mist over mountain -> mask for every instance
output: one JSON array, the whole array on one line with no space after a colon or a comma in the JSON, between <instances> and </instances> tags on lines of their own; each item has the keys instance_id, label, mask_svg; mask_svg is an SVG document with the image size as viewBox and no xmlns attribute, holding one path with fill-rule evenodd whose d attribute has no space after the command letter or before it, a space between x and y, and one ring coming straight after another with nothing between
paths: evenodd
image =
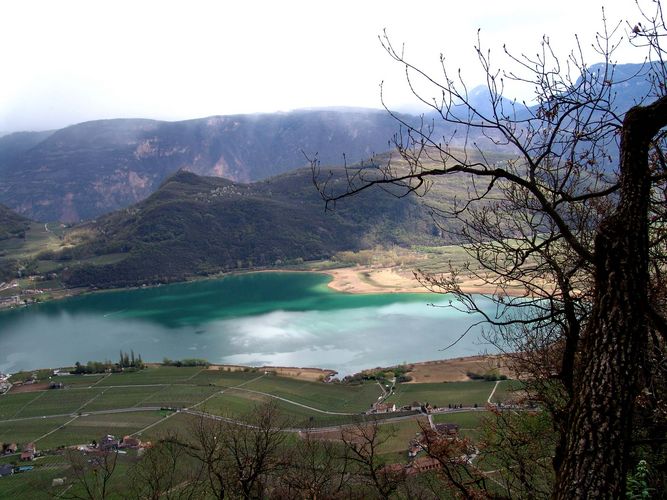
<instances>
[{"instance_id":1,"label":"mist over mountain","mask_svg":"<svg viewBox=\"0 0 667 500\"><path fill-rule=\"evenodd\" d=\"M250 182L269 177L307 164L307 157L317 156L324 165L358 161L389 148L389 141L398 128L395 120L383 110L317 110L270 114L223 116L176 122L135 119L101 120L74 125L51 133L29 133L13 134L0 139L0 202L33 219L72 222L94 218L146 198L170 175L182 168L201 175L222 177L239 182Z\"/></svg>"},{"instance_id":2,"label":"mist over mountain","mask_svg":"<svg viewBox=\"0 0 667 500\"><path fill-rule=\"evenodd\" d=\"M14 161L23 154L53 134L53 131L44 131L40 132L20 132L10 133L6 135L0 136L0 167Z\"/></svg>"},{"instance_id":3,"label":"mist over mountain","mask_svg":"<svg viewBox=\"0 0 667 500\"><path fill-rule=\"evenodd\" d=\"M503 141L492 141L493 132L475 128L465 131L444 123L434 111L421 116L405 114L390 114L385 111L353 108L304 109L285 113L221 116L174 122L139 119L122 119L91 121L50 132L22 132L0 137L0 202L21 214L36 220L74 222L92 219L143 200L156 190L165 179L178 170L187 170L200 175L220 177L237 182L253 182L307 165L309 158L317 157L323 165L353 164L392 149L391 139L400 131L401 122L430 131L435 142L445 137L454 148L472 144L483 150L501 151ZM622 113L650 93L650 85L646 78L647 66L635 64L616 65L614 76L615 106ZM469 103L482 114L489 116L492 110L487 90L478 87L469 91ZM516 119L528 118L532 112L522 104L516 103ZM511 117L514 109L512 101L501 98L502 107ZM615 158L612 143L609 158Z\"/></svg>"}]
</instances>

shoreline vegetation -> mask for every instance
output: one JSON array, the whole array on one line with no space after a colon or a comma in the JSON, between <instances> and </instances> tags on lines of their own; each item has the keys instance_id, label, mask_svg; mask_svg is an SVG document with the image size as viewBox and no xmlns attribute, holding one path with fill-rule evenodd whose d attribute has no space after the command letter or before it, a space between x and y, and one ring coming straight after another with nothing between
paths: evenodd
<instances>
[{"instance_id":1,"label":"shoreline vegetation","mask_svg":"<svg viewBox=\"0 0 667 500\"><path fill-rule=\"evenodd\" d=\"M116 288L99 288L95 286L65 288L55 271L48 280L43 274L28 275L0 283L0 310L66 298L86 293L109 290L129 290L175 283L212 279L220 279L231 275L261 272L307 272L325 274L332 278L327 287L338 292L356 294L427 293L439 293L423 286L415 276L421 272L430 275L447 274L442 270L453 269L462 271L470 265L469 257L463 247L455 245L436 247L416 246L410 249L398 247L379 247L351 252L339 252L328 260L303 262L275 267L260 267L218 272L207 275L192 275L179 280L162 283L144 283ZM499 291L469 273L460 273L459 277L461 290L468 293L491 295ZM506 287L501 293L521 297L527 293L524 286ZM471 267L472 272L481 271Z\"/></svg>"},{"instance_id":2,"label":"shoreline vegetation","mask_svg":"<svg viewBox=\"0 0 667 500\"><path fill-rule=\"evenodd\" d=\"M485 374L495 374L497 379L517 379L516 374L509 368L507 355L475 355L470 356L410 363L386 367L378 367L365 369L349 378L372 375L377 372L390 372L400 368L410 379L401 382L408 384L461 382L484 379ZM232 372L256 372L313 382L331 382L338 373L334 370L318 367L270 366L256 366L232 364L216 364L205 362L197 365L187 364L175 364L171 359L164 362L141 362L141 367L127 366L132 369L154 368L166 366L199 366L202 370ZM80 366L86 367L78 362L70 368L56 367L44 367L21 370L14 374L7 374L6 377L22 374L39 373L65 373L71 368L73 373L86 374L86 371L75 371ZM41 385L29 386L23 387L14 387L14 392L29 392L42 389ZM89 373L105 373L103 371Z\"/></svg>"}]
</instances>

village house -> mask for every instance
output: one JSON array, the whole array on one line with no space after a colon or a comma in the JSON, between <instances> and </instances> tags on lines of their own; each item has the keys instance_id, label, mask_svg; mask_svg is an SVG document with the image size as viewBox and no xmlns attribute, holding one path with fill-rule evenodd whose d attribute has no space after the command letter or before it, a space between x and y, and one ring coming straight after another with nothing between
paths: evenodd
<instances>
[{"instance_id":1,"label":"village house","mask_svg":"<svg viewBox=\"0 0 667 500\"><path fill-rule=\"evenodd\" d=\"M372 409L368 412L371 413L384 413L395 412L396 410L396 405L392 403L374 403L371 408Z\"/></svg>"},{"instance_id":2,"label":"village house","mask_svg":"<svg viewBox=\"0 0 667 500\"><path fill-rule=\"evenodd\" d=\"M32 461L38 453L34 442L30 442L24 446L23 450L20 456L20 461Z\"/></svg>"},{"instance_id":3,"label":"village house","mask_svg":"<svg viewBox=\"0 0 667 500\"><path fill-rule=\"evenodd\" d=\"M423 449L421 444L413 441L410 445L408 449L408 458L411 459L415 458L422 449Z\"/></svg>"},{"instance_id":4,"label":"village house","mask_svg":"<svg viewBox=\"0 0 667 500\"><path fill-rule=\"evenodd\" d=\"M12 465L8 464L3 464L5 465L0 465L0 477L8 476L13 474L14 472L14 468Z\"/></svg>"},{"instance_id":5,"label":"village house","mask_svg":"<svg viewBox=\"0 0 667 500\"><path fill-rule=\"evenodd\" d=\"M413 411L421 411L422 409L422 404L419 402L415 402L417 401L413 402L409 405L407 407L408 410Z\"/></svg>"},{"instance_id":6,"label":"village house","mask_svg":"<svg viewBox=\"0 0 667 500\"><path fill-rule=\"evenodd\" d=\"M414 460L409 464L406 465L402 464L391 464L387 465L381 469L382 473L395 476L404 475L415 475L435 470L442 469L442 464L437 459L430 457L422 457Z\"/></svg>"},{"instance_id":7,"label":"village house","mask_svg":"<svg viewBox=\"0 0 667 500\"><path fill-rule=\"evenodd\" d=\"M16 443L3 443L2 448L2 450L3 454L7 455L16 453L18 449L18 447Z\"/></svg>"},{"instance_id":8,"label":"village house","mask_svg":"<svg viewBox=\"0 0 667 500\"><path fill-rule=\"evenodd\" d=\"M9 307L16 306L20 304L20 298L18 295L14 295L6 298L1 298L0 301L0 307Z\"/></svg>"},{"instance_id":9,"label":"village house","mask_svg":"<svg viewBox=\"0 0 667 500\"><path fill-rule=\"evenodd\" d=\"M119 448L124 448L137 449L142 446L141 445L142 443L140 439L135 437L129 436L124 436L122 440L119 445Z\"/></svg>"},{"instance_id":10,"label":"village house","mask_svg":"<svg viewBox=\"0 0 667 500\"><path fill-rule=\"evenodd\" d=\"M438 433L443 436L454 436L458 434L459 430L459 425L454 423L439 423L434 425L434 430Z\"/></svg>"},{"instance_id":11,"label":"village house","mask_svg":"<svg viewBox=\"0 0 667 500\"><path fill-rule=\"evenodd\" d=\"M408 469L408 474L417 474L427 472L433 470L437 470L442 468L442 464L436 459L431 457L422 457L414 460L410 465Z\"/></svg>"},{"instance_id":12,"label":"village house","mask_svg":"<svg viewBox=\"0 0 667 500\"><path fill-rule=\"evenodd\" d=\"M99 440L98 445L99 449L103 451L117 450L120 444L119 440L112 435L106 435Z\"/></svg>"}]
</instances>

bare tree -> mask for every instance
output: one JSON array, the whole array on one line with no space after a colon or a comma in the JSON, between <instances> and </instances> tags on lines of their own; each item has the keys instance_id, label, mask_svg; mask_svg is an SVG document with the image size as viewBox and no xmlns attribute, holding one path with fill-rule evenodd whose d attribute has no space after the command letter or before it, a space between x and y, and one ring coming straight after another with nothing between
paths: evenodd
<instances>
[{"instance_id":1,"label":"bare tree","mask_svg":"<svg viewBox=\"0 0 667 500\"><path fill-rule=\"evenodd\" d=\"M374 490L378 497L388 499L405 481L405 471L400 464L388 465L381 455L380 447L392 437L392 429L390 425L381 426L376 419L369 422L364 422L347 427L342 430L341 438L345 449L344 459L349 465L351 473L357 478L361 478Z\"/></svg>"},{"instance_id":2,"label":"bare tree","mask_svg":"<svg viewBox=\"0 0 667 500\"><path fill-rule=\"evenodd\" d=\"M603 25L593 44L602 63L588 66L578 39L575 49L562 59L545 36L535 57L504 51L512 68L501 72L492 65L490 53L477 41L477 57L486 75L486 105L478 105L459 73L452 73L441 56L442 76L429 75L412 64L386 35L381 39L388 54L405 68L407 80L417 99L431 108L437 121L415 125L395 115L403 129L394 141L402 162L348 169L345 177L323 176L316 161L312 164L315 183L327 202L335 202L372 188L384 188L399 196L424 195L443 176L459 176L468 183L468 195L448 208L432 207L443 229L464 244L474 264L463 271L495 290L489 297L496 303L496 314L479 307L475 297L460 288L460 269L444 275L421 275L422 281L434 291L455 293L465 308L483 314L507 348L523 354L523 367L539 375L537 386L561 436L554 452L555 498L620 497L624 492L630 452L634 405L649 375L648 353L655 352L664 360L667 335L664 292L667 163L664 156L667 119L667 90L662 39L667 35L660 1L639 5L638 22L609 24L603 15ZM616 47L628 39L645 53L647 62L633 75L620 74L613 58ZM534 91L534 106L508 101L502 97L506 80L529 85ZM623 85L631 78L647 82L645 96L622 109ZM425 82L435 90L436 98L426 97L419 91ZM488 152L495 148L509 157L499 159ZM517 285L526 292L516 298Z\"/></svg>"},{"instance_id":3,"label":"bare tree","mask_svg":"<svg viewBox=\"0 0 667 500\"><path fill-rule=\"evenodd\" d=\"M421 424L421 445L427 456L436 461L439 467L439 476L442 482L448 490L465 499L484 498L488 496L487 477L474 467L469 467L469 457L473 455L474 446L469 439L458 436L445 436L431 428L429 423Z\"/></svg>"},{"instance_id":4,"label":"bare tree","mask_svg":"<svg viewBox=\"0 0 667 500\"><path fill-rule=\"evenodd\" d=\"M204 415L192 421L190 432L192 444L187 453L202 466L202 472L198 482L204 486L207 493L217 499L223 500L228 492L230 482L227 471L225 450L220 439L225 430L222 419L212 419Z\"/></svg>"},{"instance_id":5,"label":"bare tree","mask_svg":"<svg viewBox=\"0 0 667 500\"><path fill-rule=\"evenodd\" d=\"M65 498L92 500L103 500L110 497L111 492L110 483L116 469L118 454L114 451L102 451L90 453L85 453L74 450L67 450L66 455L73 477L73 487L67 491Z\"/></svg>"},{"instance_id":6,"label":"bare tree","mask_svg":"<svg viewBox=\"0 0 667 500\"><path fill-rule=\"evenodd\" d=\"M551 457L556 444L556 435L551 427L550 417L548 413L543 411L527 412L499 411L495 409L486 420L485 425L482 426L483 432L478 444L479 454L475 463L477 467L487 469L492 465L494 470L492 474L485 472L505 493L508 498L519 499L519 498L532 499L549 498L553 488L554 472L551 466Z\"/></svg>"},{"instance_id":7,"label":"bare tree","mask_svg":"<svg viewBox=\"0 0 667 500\"><path fill-rule=\"evenodd\" d=\"M290 447L290 458L287 462L280 481L282 486L283 492L282 496L286 498L351 498L351 486L349 482L348 465L342 452L340 443L330 440L316 438L310 430L300 431L298 441Z\"/></svg>"},{"instance_id":8,"label":"bare tree","mask_svg":"<svg viewBox=\"0 0 667 500\"><path fill-rule=\"evenodd\" d=\"M202 464L208 484L208 493L220 499L236 495L246 498L263 498L272 483L272 479L285 469L286 458L284 452L284 445L287 435L286 429L287 425L275 403L270 402L258 406L245 417L235 420L205 415L197 419L192 427L193 445L189 453Z\"/></svg>"},{"instance_id":9,"label":"bare tree","mask_svg":"<svg viewBox=\"0 0 667 500\"><path fill-rule=\"evenodd\" d=\"M180 441L176 433L171 433L161 439L152 447L147 449L141 457L140 461L129 470L131 495L135 498L156 500L159 499L187 499L200 497L202 472L201 463L192 459L188 452L191 446Z\"/></svg>"}]
</instances>

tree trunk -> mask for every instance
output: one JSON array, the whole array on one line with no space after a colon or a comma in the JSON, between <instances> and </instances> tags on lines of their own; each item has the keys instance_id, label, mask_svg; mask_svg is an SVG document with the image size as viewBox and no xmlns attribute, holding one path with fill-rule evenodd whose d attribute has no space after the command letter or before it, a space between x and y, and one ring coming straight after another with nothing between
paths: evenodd
<instances>
[{"instance_id":1,"label":"tree trunk","mask_svg":"<svg viewBox=\"0 0 667 500\"><path fill-rule=\"evenodd\" d=\"M646 351L648 334L648 210L651 185L648 155L650 141L667 121L667 96L649 106L633 108L626 114L621 132L620 179L620 198L616 211L601 224L595 240L595 286L592 310L582 336L579 366L575 373L574 388L566 430L564 455L558 471L554 498L566 500L581 498L619 498L625 495L633 406L639 390L642 359Z\"/></svg>"}]
</instances>

